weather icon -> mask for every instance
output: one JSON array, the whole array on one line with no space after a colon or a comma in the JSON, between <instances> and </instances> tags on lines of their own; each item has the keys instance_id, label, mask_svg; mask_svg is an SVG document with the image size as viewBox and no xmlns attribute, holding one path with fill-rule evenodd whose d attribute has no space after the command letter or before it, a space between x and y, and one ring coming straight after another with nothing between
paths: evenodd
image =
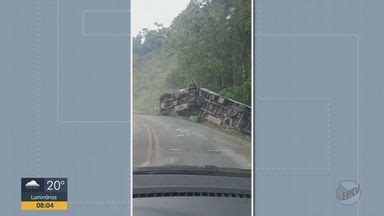
<instances>
[{"instance_id":1,"label":"weather icon","mask_svg":"<svg viewBox=\"0 0 384 216\"><path fill-rule=\"evenodd\" d=\"M27 182L25 186L27 189L36 189L40 187L40 185L34 180L30 180L32 181Z\"/></svg>"}]
</instances>

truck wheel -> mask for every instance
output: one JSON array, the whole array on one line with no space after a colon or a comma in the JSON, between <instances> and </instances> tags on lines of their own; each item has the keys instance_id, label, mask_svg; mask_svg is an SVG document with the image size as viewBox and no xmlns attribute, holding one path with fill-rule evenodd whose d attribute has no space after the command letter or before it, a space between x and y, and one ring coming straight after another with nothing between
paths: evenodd
<instances>
[{"instance_id":1,"label":"truck wheel","mask_svg":"<svg viewBox=\"0 0 384 216\"><path fill-rule=\"evenodd\" d=\"M227 128L232 128L232 124L233 122L232 118L228 117L225 117L223 120L223 126L225 126Z\"/></svg>"}]
</instances>

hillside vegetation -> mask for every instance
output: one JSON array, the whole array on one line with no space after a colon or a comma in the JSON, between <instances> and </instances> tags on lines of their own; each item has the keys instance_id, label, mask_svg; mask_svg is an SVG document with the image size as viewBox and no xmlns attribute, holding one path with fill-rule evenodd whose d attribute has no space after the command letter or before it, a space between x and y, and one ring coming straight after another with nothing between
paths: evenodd
<instances>
[{"instance_id":1,"label":"hillside vegetation","mask_svg":"<svg viewBox=\"0 0 384 216\"><path fill-rule=\"evenodd\" d=\"M200 87L207 88L225 96L247 104L251 104L251 0L192 0L184 11L177 16L169 27L165 27L160 24L156 23L157 29L144 29L137 35L133 38L133 105L135 111L155 112L158 105L158 97L165 92L171 91L195 83Z\"/></svg>"}]
</instances>

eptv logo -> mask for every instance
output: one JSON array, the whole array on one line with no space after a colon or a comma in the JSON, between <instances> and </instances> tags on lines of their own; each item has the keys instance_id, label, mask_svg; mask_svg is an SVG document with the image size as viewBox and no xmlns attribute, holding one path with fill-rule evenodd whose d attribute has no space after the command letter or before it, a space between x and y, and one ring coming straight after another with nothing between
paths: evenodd
<instances>
[{"instance_id":1,"label":"eptv logo","mask_svg":"<svg viewBox=\"0 0 384 216\"><path fill-rule=\"evenodd\" d=\"M350 181L342 181L338 186L336 190L336 198L343 204L350 205L355 203L359 200L361 192L360 188L360 184Z\"/></svg>"}]
</instances>

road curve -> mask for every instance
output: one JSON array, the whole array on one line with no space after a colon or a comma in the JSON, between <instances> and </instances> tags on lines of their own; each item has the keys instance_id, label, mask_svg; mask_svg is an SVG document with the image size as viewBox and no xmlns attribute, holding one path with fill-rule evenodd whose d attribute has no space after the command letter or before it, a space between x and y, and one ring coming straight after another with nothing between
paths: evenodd
<instances>
[{"instance_id":1,"label":"road curve","mask_svg":"<svg viewBox=\"0 0 384 216\"><path fill-rule=\"evenodd\" d=\"M250 140L242 139L225 133L213 128L200 124L187 121L183 119L165 116L138 114L133 114L133 167L142 166L181 165L213 165L221 167L246 168L251 168L251 145Z\"/></svg>"}]
</instances>

